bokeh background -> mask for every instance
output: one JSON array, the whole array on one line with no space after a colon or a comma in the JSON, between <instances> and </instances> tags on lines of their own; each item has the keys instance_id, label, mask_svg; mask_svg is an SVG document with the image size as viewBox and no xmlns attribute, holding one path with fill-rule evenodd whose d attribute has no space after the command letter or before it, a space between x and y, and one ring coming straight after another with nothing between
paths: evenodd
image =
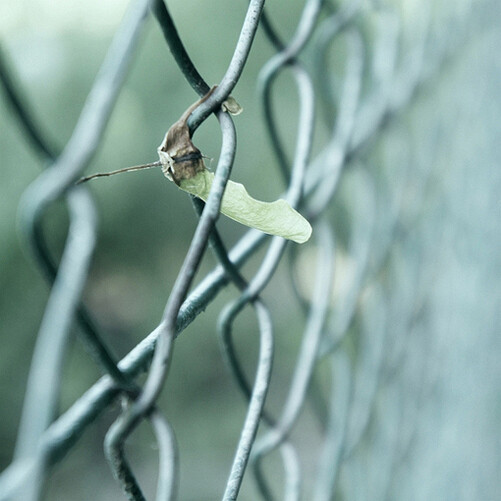
<instances>
[{"instance_id":1,"label":"bokeh background","mask_svg":"<svg viewBox=\"0 0 501 501\"><path fill-rule=\"evenodd\" d=\"M429 163L431 175L420 211L421 233L432 270L426 295L426 313L420 331L427 341L419 360L426 366L416 416L416 430L409 453L386 494L388 499L493 500L501 498L501 398L500 330L501 320L501 40L499 2L479 2L470 25L442 71L428 81L410 108L380 136L369 158L375 165L385 154L384 144L391 144L401 163L405 147L410 162ZM189 199L154 169L91 182L99 216L98 242L84 298L117 355L123 356L157 325L197 222ZM125 2L27 0L0 4L0 43L15 77L50 142L60 148L66 143L108 46L126 7ZM215 333L218 311L237 292L229 286L178 339L172 368L165 390L164 409L177 435L181 456L180 500L217 499L224 486L246 406L222 362ZM5 99L0 99L0 468L11 461L32 351L50 289L19 238L16 213L23 193L44 167L29 146ZM167 129L196 98L173 61L155 21L151 18L100 148L87 173L107 171L156 160L156 149ZM260 32L234 96L245 110L236 120L239 142L233 179L244 184L250 193L263 200L274 200L283 190L280 175L266 175L274 159L262 120L262 105L256 93L256 75L274 51ZM241 25L247 2L175 0L168 4L186 47L208 83L218 82L228 65ZM47 487L47 499L123 499L102 454L102 440L118 409L118 405L96 422L55 470ZM292 293L288 266L284 262L263 295L273 312L277 335L276 376L270 394L270 407L280 408L300 341L295 326L303 320ZM65 370L61 409L66 409L101 375L75 338ZM156 476L155 442L148 426L142 426L128 442L128 450L146 495L153 496ZM279 78L275 100L286 145L293 148L298 101L289 74ZM304 3L298 0L268 2L267 7L285 39L291 37ZM50 248L59 256L66 234L68 217L63 203L56 203L45 219ZM316 422L311 409L306 407L297 433L307 471L313 471L317 440L309 440ZM220 143L219 127L212 117L196 132L196 145L216 164ZM348 499L371 499L371 466L367 464L344 481ZM239 225L223 218L217 223L229 248L246 230ZM254 336L248 335L237 341L246 354L249 372L253 370L257 348ZM307 278L313 253L305 251L296 271ZM250 313L238 320L238 329L253 333L255 321ZM208 253L197 278L202 277L217 263ZM241 499L256 499L251 480L246 480ZM259 252L243 270L251 275L263 254ZM319 125L314 146L318 151L327 132ZM349 211L350 182L339 194ZM281 469L275 457L266 465L279 478ZM331 219L343 230L341 208ZM413 294L412 277L408 277L406 293Z\"/></svg>"}]
</instances>

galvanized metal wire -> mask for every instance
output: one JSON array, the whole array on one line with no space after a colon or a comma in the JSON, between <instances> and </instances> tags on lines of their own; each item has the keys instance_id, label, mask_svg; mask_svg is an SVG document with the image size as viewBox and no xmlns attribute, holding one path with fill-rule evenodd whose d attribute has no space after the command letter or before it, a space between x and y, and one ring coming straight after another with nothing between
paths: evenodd
<instances>
[{"instance_id":1,"label":"galvanized metal wire","mask_svg":"<svg viewBox=\"0 0 501 501\"><path fill-rule=\"evenodd\" d=\"M145 419L152 423L160 457L156 500L175 499L179 488L179 457L174 431L158 404L174 355L175 340L230 282L236 286L240 294L220 312L218 328L223 359L249 405L221 499L237 500L247 471L252 470L260 498L296 500L365 499L362 488L364 436L373 433L373 456L378 462L372 499L388 499L394 474L413 441L412 411L418 404L408 394L425 374L426 336L420 337L418 320L427 286L426 248L419 245L420 214L430 172L413 160L411 134L403 125L399 133L407 151L384 142L390 120L407 109L422 85L435 77L444 61L456 47L478 2L471 0L451 2L430 0L408 5L414 15L405 14L404 2L306 0L292 38L282 41L264 7L264 0L250 0L230 63L212 95L192 112L188 124L192 133L213 113L220 124L221 142L214 183L206 204L193 200L200 219L157 327L120 361L115 360L81 299L96 238L96 210L87 187L74 185L94 156L127 74L131 58L139 50L145 18L154 16L187 83L202 97L210 89L184 47L166 3L161 0L134 0L110 47L71 136L60 153L46 140L44 132L34 121L20 89L14 84L3 56L0 60L0 77L13 111L37 153L48 161L48 168L27 188L20 207L20 224L25 240L51 283L51 292L41 323L30 371L15 456L11 464L0 476L0 499L39 500L52 466L68 452L91 423L120 398L123 408L105 437L105 453L115 478L128 500L146 499L124 450L127 439ZM264 111L264 123L275 153L280 174L270 165L269 176L280 175L286 182L284 197L313 223L313 253L309 263L311 290L295 275L304 251L251 229L229 252L216 228L222 196L234 163L238 129L221 105L237 87L260 26L277 52L255 77ZM262 296L279 265L288 255L294 291L305 315L301 343L280 410L276 416L265 405L272 374L275 338L273 312ZM61 416L55 417L70 327L78 322L80 333L104 375ZM289 71L297 91L297 130L294 151L279 136L281 114L274 106L274 89L283 71ZM313 479L305 480L303 452L293 436L299 416L310 402L320 423L321 437ZM57 265L48 251L41 223L51 203L63 198L71 211L65 250ZM250 307L258 325L259 353L253 380L248 380L233 339L239 314ZM209 245L220 264L192 288L194 278ZM266 460L278 449L283 469L283 485L267 475ZM253 277L243 277L242 266L263 246L268 246ZM313 148L319 119L328 131L320 148ZM384 161L377 163L371 155L372 144L384 144ZM342 68L333 67L329 56L343 46ZM418 195L410 206L404 194L411 183ZM341 223L333 218L333 205L346 216ZM146 372L146 380L140 385L136 376ZM409 282L414 279L414 293L409 297ZM385 419L377 419L384 405Z\"/></svg>"}]
</instances>

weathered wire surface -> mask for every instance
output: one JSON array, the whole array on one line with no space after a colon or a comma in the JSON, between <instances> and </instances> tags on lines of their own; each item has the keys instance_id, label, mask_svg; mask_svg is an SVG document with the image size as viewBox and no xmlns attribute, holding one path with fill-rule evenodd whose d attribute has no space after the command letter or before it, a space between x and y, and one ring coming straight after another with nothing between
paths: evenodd
<instances>
[{"instance_id":1,"label":"weathered wire surface","mask_svg":"<svg viewBox=\"0 0 501 501\"><path fill-rule=\"evenodd\" d=\"M74 185L94 157L128 72L133 53L140 52L142 29L147 18L154 16L177 65L189 85L202 97L210 88L185 49L165 1L134 0L113 40L68 142L60 152L47 142L43 130L36 125L18 86L13 83L5 61L0 59L0 77L14 113L37 154L48 161L48 168L27 188L20 207L21 232L52 288L40 325L29 376L14 458L0 476L0 499L39 500L54 467L77 442L88 427L119 401L123 406L104 437L105 455L124 495L131 500L145 499L144 488L129 460L125 445L143 422L150 422L159 455L156 500L175 499L181 491L179 466L184 456L159 402L173 360L175 339L232 283L239 293L221 310L217 327L223 360L248 404L225 485L221 485L221 499L316 499L398 499L398 480L415 440L420 403L426 399L434 369L426 355L432 342L426 331L425 312L435 266L430 245L437 227L426 223L426 205L432 185L437 135L422 132L418 153L413 123L398 121L425 83L433 90L443 65L460 49L481 1L333 1L306 0L292 37L281 39L279 21L268 15L263 0L249 0L232 57L213 94L192 112L188 124L192 133L213 113L219 121L221 142L213 187L206 204L193 200L199 220L157 327L120 361L113 356L88 308L81 301L96 240L96 209L87 185ZM264 124L275 154L266 175L283 178L285 199L307 217L313 227L312 241L301 247L250 229L229 251L216 227L223 190L234 165L238 127L221 106L243 78L256 80L264 115ZM291 334L281 331L266 298L266 289L281 263L288 263L292 289L303 317L294 367L273 368L276 340ZM104 375L63 414L57 415L62 375L73 323ZM55 200L65 200L70 214L65 248L57 264L48 249L42 223ZM282 115L274 100L285 81L296 86L296 137L292 147L280 135ZM246 333L259 341L257 361L251 376L235 341L240 315L250 310L255 316L256 332ZM257 74L242 74L260 28L276 52ZM208 248L220 264L195 284L195 275ZM267 393L278 370L284 386L280 403L266 404ZM300 416L308 411L314 414L318 427L300 426ZM242 271L245 263L259 255L259 264L251 275ZM253 476L256 483L242 489L242 481ZM281 463L282 472L267 466L275 461ZM191 471L190 482L197 482L197 472Z\"/></svg>"}]
</instances>

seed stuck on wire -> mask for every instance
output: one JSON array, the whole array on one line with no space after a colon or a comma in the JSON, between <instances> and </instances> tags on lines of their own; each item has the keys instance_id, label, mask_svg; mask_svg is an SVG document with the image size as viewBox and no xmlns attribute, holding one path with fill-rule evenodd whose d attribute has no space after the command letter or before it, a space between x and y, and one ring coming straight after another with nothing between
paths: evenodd
<instances>
[{"instance_id":1,"label":"seed stuck on wire","mask_svg":"<svg viewBox=\"0 0 501 501\"><path fill-rule=\"evenodd\" d=\"M208 93L188 108L176 123L171 126L157 150L159 157L159 161L147 164L130 167L106 173L95 174L81 179L76 184L85 182L98 177L105 177L124 172L128 172L156 167L161 167L164 175L181 189L207 202L214 178L214 174L205 167L202 153L192 142L189 128L187 122L191 113L212 94L216 87L213 87ZM308 221L284 200L280 199L270 203L257 200L250 196L243 185L229 180L226 186L221 203L220 211L228 217L246 226L257 229L268 234L282 237L298 243L304 243L311 237L312 229ZM231 96L223 104L222 109L233 114L238 114L243 110Z\"/></svg>"}]
</instances>

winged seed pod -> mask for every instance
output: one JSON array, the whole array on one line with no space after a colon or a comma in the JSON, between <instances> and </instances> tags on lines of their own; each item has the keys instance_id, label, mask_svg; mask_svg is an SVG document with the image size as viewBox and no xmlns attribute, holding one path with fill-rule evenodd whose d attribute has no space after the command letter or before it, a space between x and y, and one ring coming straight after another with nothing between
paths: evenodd
<instances>
[{"instance_id":1,"label":"winged seed pod","mask_svg":"<svg viewBox=\"0 0 501 501\"><path fill-rule=\"evenodd\" d=\"M160 161L140 166L131 167L108 173L97 174L81 179L78 183L84 182L93 178L112 175L116 173L161 166L165 176L183 190L205 201L207 200L214 178L214 174L206 169L200 150L193 144L187 122L192 111L210 96L216 87L213 87L207 94L188 108L179 119L167 132L161 144L157 149ZM220 209L221 213L242 224L269 234L282 237L298 243L304 243L311 237L312 229L308 221L284 200L280 199L270 203L257 200L251 197L243 185L229 180L224 191ZM238 114L243 110L231 96L221 105L224 111L234 114Z\"/></svg>"},{"instance_id":2,"label":"winged seed pod","mask_svg":"<svg viewBox=\"0 0 501 501\"><path fill-rule=\"evenodd\" d=\"M284 200L280 199L271 203L259 201L251 197L243 185L229 180L226 186L220 209L221 213L242 224L269 234L283 237L299 243L305 243L310 237L312 229L307 220L296 211ZM157 150L162 164L162 170L167 178L176 183L180 188L201 199L206 201L215 175L206 169L200 150L192 143L187 121L192 111L211 95L213 88L208 94L192 105L168 131L162 143ZM241 113L241 108L231 96L223 105L223 110L236 114Z\"/></svg>"}]
</instances>

